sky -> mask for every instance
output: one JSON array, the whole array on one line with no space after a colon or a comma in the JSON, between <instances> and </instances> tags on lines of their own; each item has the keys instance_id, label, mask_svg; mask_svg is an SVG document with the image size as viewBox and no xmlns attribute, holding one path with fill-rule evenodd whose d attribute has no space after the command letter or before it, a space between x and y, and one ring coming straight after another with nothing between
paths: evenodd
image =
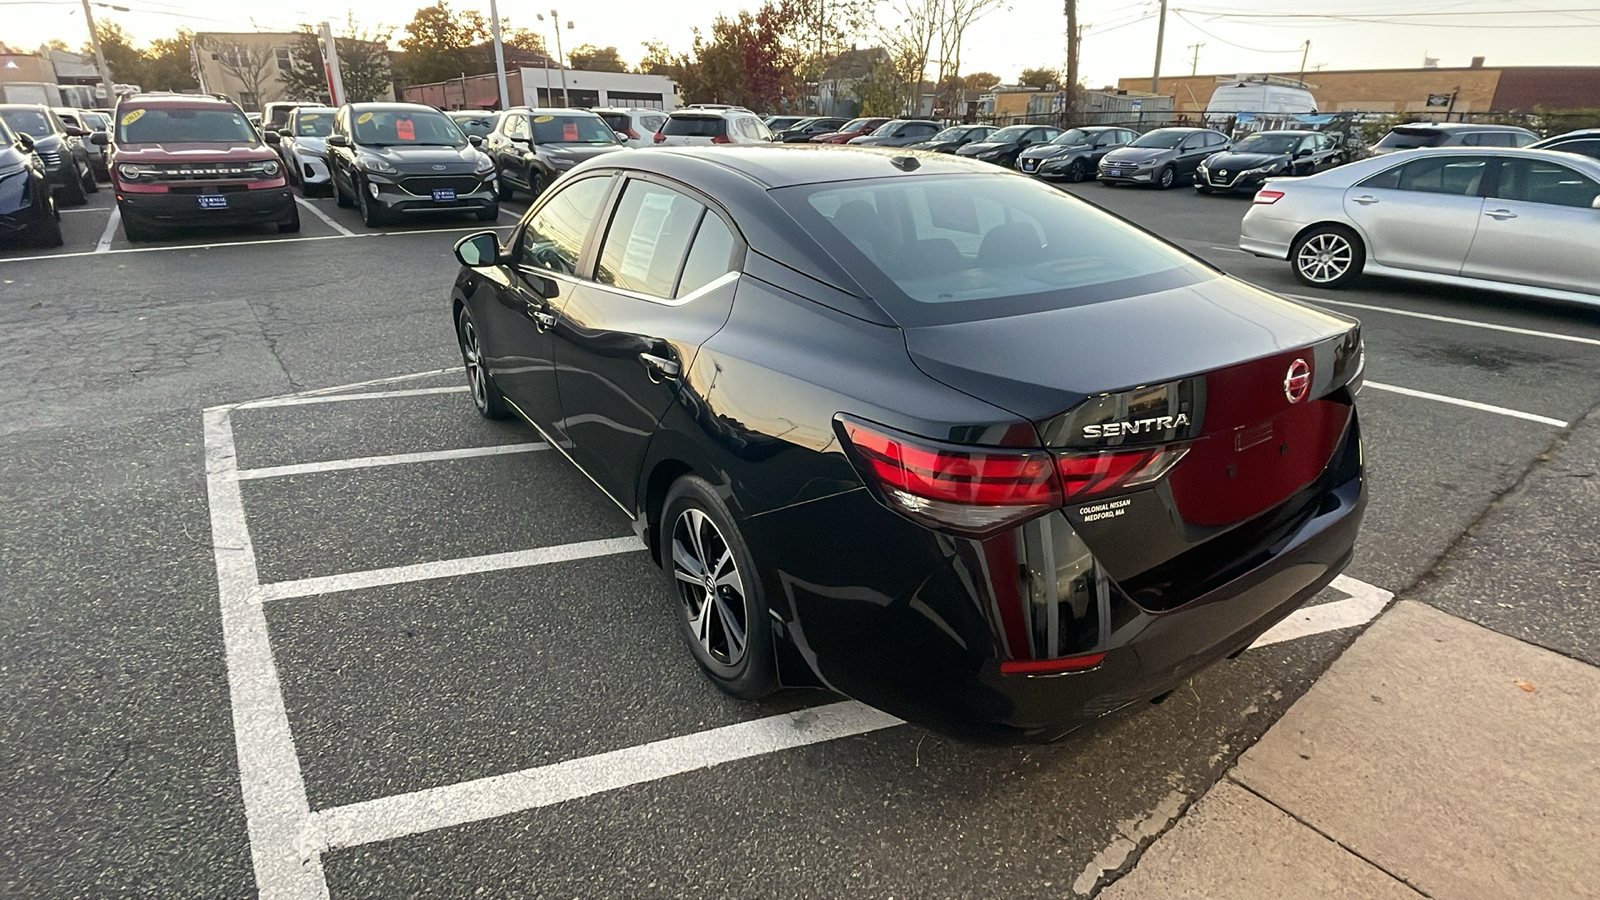
<instances>
[{"instance_id":1,"label":"sky","mask_svg":"<svg viewBox=\"0 0 1600 900\"><path fill-rule=\"evenodd\" d=\"M1600 0L1418 0L1404 4L1372 0L1170 0L1161 73L1168 75L1190 74L1198 47L1198 72L1205 75L1298 70L1305 41L1310 41L1306 70L1421 66L1424 56L1436 58L1441 66L1467 66L1473 56L1485 56L1489 65L1600 65ZM168 35L181 26L198 31L286 31L305 21L344 20L347 9L361 26L390 26L398 33L417 4L387 0L282 0L269 4L219 4L209 0L107 0L94 6L95 18L117 21L140 43ZM716 14L737 12L740 0L675 0L668 15L659 0L587 0L562 12L575 26L561 35L565 51L583 43L616 47L628 63L638 62L644 41L658 40L685 50L695 25L706 31ZM1010 82L1025 67L1063 67L1066 53L1062 0L1012 0L969 28L962 68L965 72L990 71ZM1149 77L1154 66L1157 0L1079 0L1080 22L1084 25L1081 72L1089 87L1102 87L1125 77ZM80 0L0 0L0 42L27 48L57 36L77 48L88 36ZM540 29L551 44L549 12L526 3L504 2L498 11L517 26ZM488 10L488 0L454 0L452 8ZM1322 18L1259 18L1274 13ZM535 21L537 11L546 12L546 22Z\"/></svg>"}]
</instances>

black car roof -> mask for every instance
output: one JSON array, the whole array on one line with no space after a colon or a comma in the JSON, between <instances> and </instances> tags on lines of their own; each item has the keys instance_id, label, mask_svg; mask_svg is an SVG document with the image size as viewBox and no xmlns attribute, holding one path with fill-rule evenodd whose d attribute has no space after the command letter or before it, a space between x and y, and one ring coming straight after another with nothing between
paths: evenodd
<instances>
[{"instance_id":1,"label":"black car roof","mask_svg":"<svg viewBox=\"0 0 1600 900\"><path fill-rule=\"evenodd\" d=\"M991 164L945 155L906 150L830 145L767 145L756 144L709 148L654 148L605 158L608 165L652 171L693 182L710 177L719 169L743 179L765 190L804 184L904 175L906 171L893 164L892 160L912 155L919 162L915 174L1002 174Z\"/></svg>"}]
</instances>

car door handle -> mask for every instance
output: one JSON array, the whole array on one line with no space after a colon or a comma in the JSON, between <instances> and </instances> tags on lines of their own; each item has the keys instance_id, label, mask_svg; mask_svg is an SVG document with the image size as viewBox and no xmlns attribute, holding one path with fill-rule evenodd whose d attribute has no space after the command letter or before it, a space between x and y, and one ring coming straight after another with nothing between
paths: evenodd
<instances>
[{"instance_id":1,"label":"car door handle","mask_svg":"<svg viewBox=\"0 0 1600 900\"><path fill-rule=\"evenodd\" d=\"M1518 217L1514 212L1506 209L1490 210L1485 212L1486 215L1497 220L1504 220Z\"/></svg>"},{"instance_id":2,"label":"car door handle","mask_svg":"<svg viewBox=\"0 0 1600 900\"><path fill-rule=\"evenodd\" d=\"M646 368L652 372L651 379L658 381L657 372L662 378L675 379L680 375L680 364L673 360L646 352L639 354L639 358Z\"/></svg>"},{"instance_id":3,"label":"car door handle","mask_svg":"<svg viewBox=\"0 0 1600 900\"><path fill-rule=\"evenodd\" d=\"M1369 195L1353 198L1353 202L1354 202L1364 205L1371 205L1379 202L1378 199Z\"/></svg>"},{"instance_id":4,"label":"car door handle","mask_svg":"<svg viewBox=\"0 0 1600 900\"><path fill-rule=\"evenodd\" d=\"M528 308L528 315L534 320L537 330L543 333L555 325L557 318L555 314L543 309L535 307L530 304Z\"/></svg>"}]
</instances>

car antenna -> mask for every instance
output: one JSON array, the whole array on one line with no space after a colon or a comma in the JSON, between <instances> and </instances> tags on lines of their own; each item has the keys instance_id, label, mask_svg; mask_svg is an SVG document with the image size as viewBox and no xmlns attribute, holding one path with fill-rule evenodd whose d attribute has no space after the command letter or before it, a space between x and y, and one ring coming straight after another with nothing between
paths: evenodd
<instances>
[{"instance_id":1,"label":"car antenna","mask_svg":"<svg viewBox=\"0 0 1600 900\"><path fill-rule=\"evenodd\" d=\"M920 167L920 162L915 156L896 156L891 158L890 163L902 171L912 171Z\"/></svg>"}]
</instances>

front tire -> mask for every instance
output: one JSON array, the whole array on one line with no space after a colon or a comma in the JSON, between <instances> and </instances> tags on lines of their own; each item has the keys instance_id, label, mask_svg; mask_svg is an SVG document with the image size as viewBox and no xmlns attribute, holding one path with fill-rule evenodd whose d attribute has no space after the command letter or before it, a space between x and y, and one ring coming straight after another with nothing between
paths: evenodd
<instances>
[{"instance_id":1,"label":"front tire","mask_svg":"<svg viewBox=\"0 0 1600 900\"><path fill-rule=\"evenodd\" d=\"M122 217L122 226L125 237L131 242L143 242L156 239L157 235L152 228L135 219L130 219L125 213Z\"/></svg>"},{"instance_id":2,"label":"front tire","mask_svg":"<svg viewBox=\"0 0 1600 900\"><path fill-rule=\"evenodd\" d=\"M1154 186L1160 190L1166 190L1171 188L1176 182L1176 172L1172 166L1168 166L1163 168L1157 177Z\"/></svg>"},{"instance_id":3,"label":"front tire","mask_svg":"<svg viewBox=\"0 0 1600 900\"><path fill-rule=\"evenodd\" d=\"M382 226L385 222L385 217L379 209L378 204L374 203L360 182L356 182L357 204L364 224L369 228Z\"/></svg>"},{"instance_id":4,"label":"front tire","mask_svg":"<svg viewBox=\"0 0 1600 900\"><path fill-rule=\"evenodd\" d=\"M298 204L291 204L289 219L278 224L278 233L296 233L300 231L301 225L298 209Z\"/></svg>"},{"instance_id":5,"label":"front tire","mask_svg":"<svg viewBox=\"0 0 1600 900\"><path fill-rule=\"evenodd\" d=\"M72 174L61 186L61 197L66 206L80 206L87 203L86 191L74 166Z\"/></svg>"},{"instance_id":6,"label":"front tire","mask_svg":"<svg viewBox=\"0 0 1600 900\"><path fill-rule=\"evenodd\" d=\"M1065 180L1070 183L1079 183L1085 180L1089 175L1089 170L1085 160L1079 159L1070 164L1065 173Z\"/></svg>"},{"instance_id":7,"label":"front tire","mask_svg":"<svg viewBox=\"0 0 1600 900\"><path fill-rule=\"evenodd\" d=\"M476 327L468 310L463 306L457 317L456 331L471 394L476 408L483 417L496 420L510 418L511 410L503 395L494 384L483 361Z\"/></svg>"},{"instance_id":8,"label":"front tire","mask_svg":"<svg viewBox=\"0 0 1600 900\"><path fill-rule=\"evenodd\" d=\"M674 582L678 625L697 662L719 689L738 698L752 700L766 696L778 687L768 613L755 563L725 505L710 484L690 474L679 479L667 494L661 519L662 565Z\"/></svg>"},{"instance_id":9,"label":"front tire","mask_svg":"<svg viewBox=\"0 0 1600 900\"><path fill-rule=\"evenodd\" d=\"M31 246L39 248L53 248L62 246L64 241L60 223L60 215L52 197L47 197L45 214L28 236L28 241Z\"/></svg>"},{"instance_id":10,"label":"front tire","mask_svg":"<svg viewBox=\"0 0 1600 900\"><path fill-rule=\"evenodd\" d=\"M475 214L478 221L493 221L497 219L499 214L499 206L497 204L493 206L477 210Z\"/></svg>"},{"instance_id":11,"label":"front tire","mask_svg":"<svg viewBox=\"0 0 1600 900\"><path fill-rule=\"evenodd\" d=\"M1297 238L1291 247L1289 260L1296 279L1306 286L1335 289L1345 287L1359 277L1364 266L1365 250L1360 238L1349 228L1339 225L1320 225L1308 230Z\"/></svg>"}]
</instances>

